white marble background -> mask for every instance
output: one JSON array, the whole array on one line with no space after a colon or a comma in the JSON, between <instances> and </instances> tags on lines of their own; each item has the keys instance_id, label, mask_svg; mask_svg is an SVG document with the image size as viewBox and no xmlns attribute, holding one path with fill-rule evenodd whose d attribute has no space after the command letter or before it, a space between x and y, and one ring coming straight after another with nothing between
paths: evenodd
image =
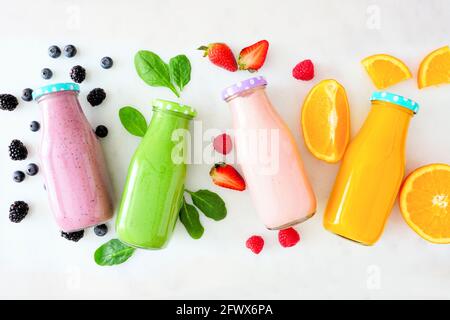
<instances>
[{"instance_id":1,"label":"white marble background","mask_svg":"<svg viewBox=\"0 0 450 320\"><path fill-rule=\"evenodd\" d=\"M8 159L7 146L14 137L23 140L30 149L29 161L37 161L39 135L28 130L29 121L39 119L39 110L34 103L22 103L14 113L0 112L0 298L268 298L272 299L325 298L450 298L450 247L429 244L417 236L404 222L396 205L381 240L373 247L363 247L335 236L323 229L321 222L324 207L338 167L320 162L306 150L300 131L299 117L301 104L308 90L321 79L335 78L346 87L351 107L352 134L357 132L369 110L368 98L374 88L359 62L365 56L383 52L395 55L406 62L415 76L422 57L432 50L450 43L450 2L444 0L290 1L115 1L17 1L3 5L0 14L0 91L20 95L22 88L45 84L40 77L40 68L49 67L54 71L54 81L68 81L67 72L73 64L82 64L90 74L83 84L82 102L90 88L102 86L109 94L103 105L94 109L85 105L85 111L93 126L104 123L110 130L109 136L102 141L115 189L116 202L120 195L130 158L139 141L124 131L116 114L122 105L133 104L150 117L149 101L156 97L173 98L168 90L147 87L136 75L132 63L133 54L139 49L152 49L166 59L178 53L188 54L193 66L192 80L185 91L183 101L197 107L205 128L228 128L231 124L230 112L220 98L221 88L249 76L244 72L232 74L210 65L196 49L200 45L218 41L228 42L235 51L265 37L270 43L268 59L261 72L269 81L268 92L273 102L294 133L318 198L318 214L298 228L303 238L301 244L291 249L281 249L274 234L265 230L256 216L247 192L239 193L214 187L208 175L209 164L190 166L187 186L193 189L206 187L220 193L226 201L230 215L220 224L202 218L206 233L200 241L193 241L179 224L169 247L162 251L138 252L126 263L118 267L104 268L96 266L92 257L95 248L108 239L114 237L113 224L109 223L111 231L103 240L89 230L78 244L61 239L49 210L41 176L27 178L21 185L12 182L12 172L26 165ZM422 108L411 124L407 147L407 171L431 162L450 163L450 86L419 91L413 79L389 89L420 101ZM291 78L291 69L297 62L310 57L315 62L317 71L314 81L303 83ZM21 198L31 204L31 213L20 225L8 222L9 203ZM64 45L74 43L80 51L75 59L50 59L46 53L50 44ZM260 256L252 255L244 246L246 238L253 233L263 234L267 245ZM98 60L105 55L113 56L115 67L107 71L100 69Z\"/></svg>"}]
</instances>

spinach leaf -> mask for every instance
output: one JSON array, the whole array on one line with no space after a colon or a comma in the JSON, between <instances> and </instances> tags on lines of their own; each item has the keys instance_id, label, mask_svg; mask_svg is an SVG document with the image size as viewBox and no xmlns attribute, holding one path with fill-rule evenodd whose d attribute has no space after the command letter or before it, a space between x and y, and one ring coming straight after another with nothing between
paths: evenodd
<instances>
[{"instance_id":1,"label":"spinach leaf","mask_svg":"<svg viewBox=\"0 0 450 320\"><path fill-rule=\"evenodd\" d=\"M127 131L133 135L141 137L145 135L147 129L147 125L145 117L138 110L133 107L129 106L125 106L119 110L119 117L122 124Z\"/></svg>"},{"instance_id":2,"label":"spinach leaf","mask_svg":"<svg viewBox=\"0 0 450 320\"><path fill-rule=\"evenodd\" d=\"M170 75L171 79L175 85L179 88L180 92L182 91L185 86L189 83L191 74L191 65L189 59L184 55L178 55L170 59L169 63Z\"/></svg>"},{"instance_id":3,"label":"spinach leaf","mask_svg":"<svg viewBox=\"0 0 450 320\"><path fill-rule=\"evenodd\" d=\"M193 202L195 206L199 209L208 217L217 221L221 220L225 218L227 214L227 210L225 204L225 203L219 195L211 191L202 189L195 192L190 191L186 190L191 196Z\"/></svg>"},{"instance_id":4,"label":"spinach leaf","mask_svg":"<svg viewBox=\"0 0 450 320\"><path fill-rule=\"evenodd\" d=\"M123 243L117 239L112 239L101 246L95 251L94 255L94 259L97 264L101 266L110 266L120 264L126 261L130 257L131 257L135 250L135 248L129 246Z\"/></svg>"},{"instance_id":5,"label":"spinach leaf","mask_svg":"<svg viewBox=\"0 0 450 320\"><path fill-rule=\"evenodd\" d=\"M156 54L150 51L141 50L136 53L134 60L135 68L138 74L142 80L151 86L158 87L167 87L178 97L180 96L177 90L172 83L170 77L169 66Z\"/></svg>"},{"instance_id":6,"label":"spinach leaf","mask_svg":"<svg viewBox=\"0 0 450 320\"><path fill-rule=\"evenodd\" d=\"M180 214L180 220L185 227L189 234L193 239L197 239L201 238L204 232L204 228L201 224L199 217L199 214L197 210L193 205L186 203L184 198L180 211L179 216Z\"/></svg>"}]
</instances>

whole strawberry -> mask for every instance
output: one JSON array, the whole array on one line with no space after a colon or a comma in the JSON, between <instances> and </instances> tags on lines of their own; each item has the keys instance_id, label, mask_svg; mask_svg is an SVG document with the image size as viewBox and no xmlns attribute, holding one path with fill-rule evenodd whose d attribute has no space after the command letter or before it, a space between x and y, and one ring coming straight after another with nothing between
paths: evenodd
<instances>
[{"instance_id":1,"label":"whole strawberry","mask_svg":"<svg viewBox=\"0 0 450 320\"><path fill-rule=\"evenodd\" d=\"M291 247L297 244L300 240L300 236L298 232L294 229L292 228L293 227L282 230L279 231L278 237L280 244L284 247Z\"/></svg>"},{"instance_id":2,"label":"whole strawberry","mask_svg":"<svg viewBox=\"0 0 450 320\"><path fill-rule=\"evenodd\" d=\"M264 241L262 237L254 235L255 236L251 236L246 242L246 247L252 251L253 253L258 254L261 252L264 246Z\"/></svg>"},{"instance_id":3,"label":"whole strawberry","mask_svg":"<svg viewBox=\"0 0 450 320\"><path fill-rule=\"evenodd\" d=\"M209 60L215 65L222 68L232 72L236 72L238 68L236 60L230 48L224 43L212 43L207 46L202 46L197 49L204 51L204 57L208 56Z\"/></svg>"},{"instance_id":4,"label":"whole strawberry","mask_svg":"<svg viewBox=\"0 0 450 320\"><path fill-rule=\"evenodd\" d=\"M217 185L222 187L231 189L241 191L245 190L246 186L245 181L236 169L232 166L228 164L222 162L216 164L211 168L210 173L211 178L212 176L213 183Z\"/></svg>"},{"instance_id":5,"label":"whole strawberry","mask_svg":"<svg viewBox=\"0 0 450 320\"><path fill-rule=\"evenodd\" d=\"M314 78L314 66L311 60L307 59L307 60L302 61L295 66L292 71L292 74L295 79L306 81L310 80Z\"/></svg>"}]
</instances>

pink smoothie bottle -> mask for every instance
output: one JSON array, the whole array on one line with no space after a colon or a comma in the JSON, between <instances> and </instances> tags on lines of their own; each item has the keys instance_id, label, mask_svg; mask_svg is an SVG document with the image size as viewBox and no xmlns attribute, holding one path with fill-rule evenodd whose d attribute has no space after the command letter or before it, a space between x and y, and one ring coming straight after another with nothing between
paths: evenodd
<instances>
[{"instance_id":1,"label":"pink smoothie bottle","mask_svg":"<svg viewBox=\"0 0 450 320\"><path fill-rule=\"evenodd\" d=\"M59 83L39 88L33 92L33 96L40 106L42 113L42 137L40 150L41 164L43 170L50 206L59 227L62 231L69 232L77 231L92 226L103 223L113 217L113 211L109 188L110 184L100 144L85 116L78 100L79 86L74 83Z\"/></svg>"},{"instance_id":2,"label":"pink smoothie bottle","mask_svg":"<svg viewBox=\"0 0 450 320\"><path fill-rule=\"evenodd\" d=\"M253 77L233 85L225 89L222 94L223 99L228 102L232 113L235 139L237 162L241 167L249 190L255 206L263 222L268 229L283 229L304 221L314 215L316 208L316 199L309 181L305 172L298 148L292 134L271 103L265 91L267 81L262 77Z\"/></svg>"}]
</instances>

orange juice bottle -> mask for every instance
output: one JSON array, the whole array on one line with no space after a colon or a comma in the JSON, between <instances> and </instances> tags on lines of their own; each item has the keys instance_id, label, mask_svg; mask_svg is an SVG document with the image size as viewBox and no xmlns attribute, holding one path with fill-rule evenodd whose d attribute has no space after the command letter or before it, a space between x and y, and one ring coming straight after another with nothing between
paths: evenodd
<instances>
[{"instance_id":1,"label":"orange juice bottle","mask_svg":"<svg viewBox=\"0 0 450 320\"><path fill-rule=\"evenodd\" d=\"M416 102L398 95L386 92L374 92L371 98L372 108L365 122L357 135L349 145L346 151L332 191L324 214L324 227L328 230L341 236L365 245L373 245L381 235L388 217L392 208L404 176L405 160L405 145L409 123L412 116L417 112L419 107Z\"/></svg>"}]
</instances>

